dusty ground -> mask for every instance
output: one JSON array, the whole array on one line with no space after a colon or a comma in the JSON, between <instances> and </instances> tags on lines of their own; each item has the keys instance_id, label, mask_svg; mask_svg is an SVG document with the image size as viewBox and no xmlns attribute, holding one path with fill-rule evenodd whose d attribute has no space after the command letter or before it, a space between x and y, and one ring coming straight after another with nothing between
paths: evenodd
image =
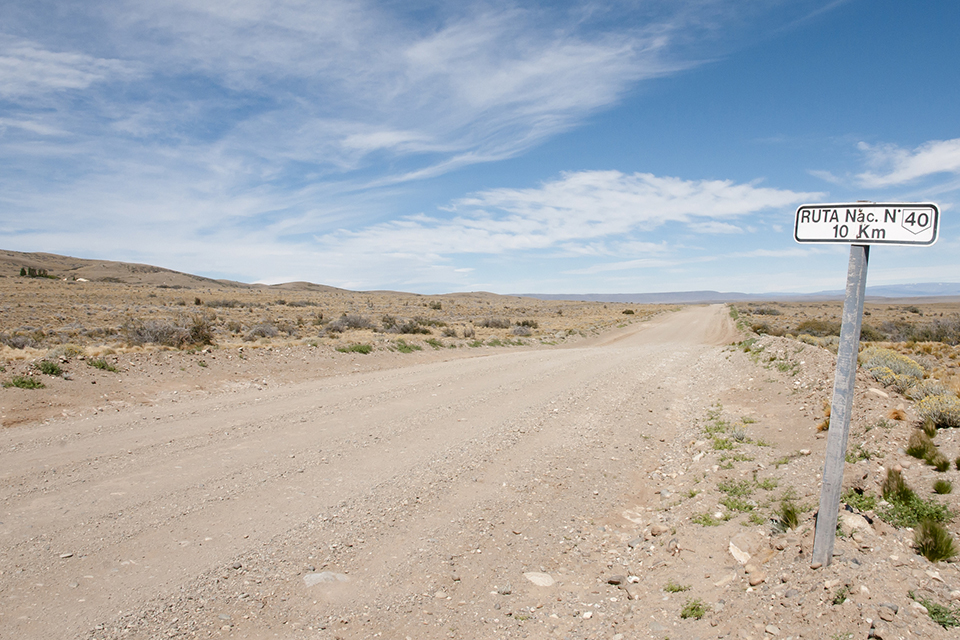
<instances>
[{"instance_id":1,"label":"dusty ground","mask_svg":"<svg viewBox=\"0 0 960 640\"><path fill-rule=\"evenodd\" d=\"M826 438L816 431L831 384L833 357L829 351L783 338L765 337L748 352L728 345L739 339L725 307L692 307L565 345L317 355L320 349L303 345L257 349L246 360L235 350L117 355L118 374L95 370L75 359L64 365L78 377L62 383L97 390L135 380L145 401L98 402L96 414L75 406L76 415L21 423L0 432L0 638L147 638L180 637L287 638L658 638L762 637L847 638L950 637L907 594L950 605L960 594L960 573L954 563L931 564L912 551L912 535L878 520L839 539L831 566L811 570L812 523ZM884 464L902 463L911 486L929 488L934 472L899 453L911 428L911 403L861 378L850 443L873 453L848 468L849 481L875 491ZM799 528L780 533L769 522L779 497L789 490L803 506ZM751 487L754 509L740 513L721 506L721 487L743 480ZM722 421L743 430L744 437L719 450L707 431ZM4 404L15 395L38 402L48 390L4 389ZM960 453L960 440L945 432L936 441L951 458ZM702 619L680 617L685 606L699 600L705 609ZM200 369L202 390L180 378ZM908 420L883 421L900 404ZM287 372L285 377L260 376L260 371Z\"/></svg>"},{"instance_id":2,"label":"dusty ground","mask_svg":"<svg viewBox=\"0 0 960 640\"><path fill-rule=\"evenodd\" d=\"M813 527L826 438L817 428L832 390L834 356L828 348L770 335L746 341L724 306L669 308L536 301L481 294L430 297L385 293L356 294L299 284L284 290L203 281L153 268L38 258L32 266L55 265L108 282L1 277L2 335L35 342L0 352L0 380L27 375L45 383L42 389L2 388L0 401L0 638L656 638L950 638L958 629L939 626L916 599L960 613L960 572L955 562L932 564L914 552L912 532L846 506L832 564L811 569ZM859 374L845 483L875 496L886 468L898 465L916 492L960 511L957 495L933 496L934 478L960 482L955 466L940 474L903 453L917 420L913 402ZM210 314L216 345L181 350L129 345L122 331L125 318L169 323L195 313ZM931 376L952 375L957 350L940 342L893 346L921 360ZM741 309L741 326L763 319L791 324L832 311L784 305L777 316ZM388 334L379 323L384 315L431 320L430 334ZM328 323L348 312L376 320L372 329L329 332ZM888 305L891 316L951 318L952 309ZM800 507L800 526L785 530L774 522L784 496ZM946 429L935 440L951 461L960 454L960 436ZM243 340L251 328L266 322L285 329L272 337ZM39 360L57 363L64 373L51 377L35 370ZM513 333L522 320L535 321L529 336ZM359 344L371 346L369 355L336 350ZM510 320L506 328L481 326L490 317ZM116 372L88 366L100 358ZM403 353L399 339L422 349Z\"/></svg>"}]
</instances>

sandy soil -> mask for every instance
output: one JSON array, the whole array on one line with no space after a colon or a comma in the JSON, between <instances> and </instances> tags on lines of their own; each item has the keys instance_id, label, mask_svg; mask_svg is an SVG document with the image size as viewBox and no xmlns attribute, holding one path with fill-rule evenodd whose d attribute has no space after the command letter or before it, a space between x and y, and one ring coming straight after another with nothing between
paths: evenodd
<instances>
[{"instance_id":1,"label":"sandy soil","mask_svg":"<svg viewBox=\"0 0 960 640\"><path fill-rule=\"evenodd\" d=\"M74 377L54 383L85 390L36 396L49 390L3 389L3 407L50 404L0 432L0 638L724 638L865 638L950 637L908 594L953 606L960 597L960 574L955 563L931 564L911 550L911 532L892 528L869 513L846 519L831 565L813 570L809 561L825 438L816 428L831 392L833 354L815 346L768 335L745 352L725 306L693 307L559 345L343 355L300 344L257 349L117 354L118 373L95 370L74 359L63 364ZM901 464L912 487L929 487L935 472L901 453L915 418L910 402L860 377L850 444L873 453L848 466L846 484L875 491L885 465ZM783 532L770 524L777 500L788 492L801 504L801 526ZM731 482L749 486L750 509L734 510L720 505ZM951 459L960 453L960 439L943 432L936 441ZM709 432L719 424L736 425L721 448ZM906 414L903 422L886 419L899 406Z\"/></svg>"}]
</instances>

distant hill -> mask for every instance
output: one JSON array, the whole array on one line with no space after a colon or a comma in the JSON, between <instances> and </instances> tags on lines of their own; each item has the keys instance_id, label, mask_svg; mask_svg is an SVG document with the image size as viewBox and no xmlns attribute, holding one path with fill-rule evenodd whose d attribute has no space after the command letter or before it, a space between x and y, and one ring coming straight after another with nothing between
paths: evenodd
<instances>
[{"instance_id":1,"label":"distant hill","mask_svg":"<svg viewBox=\"0 0 960 640\"><path fill-rule=\"evenodd\" d=\"M536 293L514 294L521 296L544 300L565 300L649 304L706 304L740 302L785 301L815 301L844 299L845 293L842 289L804 294L778 292L758 294L751 294L736 292L699 291L622 294L540 294ZM960 299L960 283L920 283L918 284L890 285L867 287L866 294L868 299L906 299L927 298Z\"/></svg>"},{"instance_id":2,"label":"distant hill","mask_svg":"<svg viewBox=\"0 0 960 640\"><path fill-rule=\"evenodd\" d=\"M28 253L0 249L0 276L18 276L22 268L44 270L52 277L82 279L94 282L109 282L125 284L191 288L216 286L275 290L328 292L345 290L330 286L300 281L273 285L251 284L227 280L218 280L149 265L114 261L85 259L46 253ZM808 294L782 293L751 294L734 292L699 291L620 294L544 294L532 293L507 295L545 300L566 300L646 304L695 304L739 302L836 300L845 297L842 290ZM867 287L867 298L896 299L933 298L960 299L960 283L921 283L917 284ZM500 296L492 293L475 292L468 294L455 293L449 295L469 295Z\"/></svg>"}]
</instances>

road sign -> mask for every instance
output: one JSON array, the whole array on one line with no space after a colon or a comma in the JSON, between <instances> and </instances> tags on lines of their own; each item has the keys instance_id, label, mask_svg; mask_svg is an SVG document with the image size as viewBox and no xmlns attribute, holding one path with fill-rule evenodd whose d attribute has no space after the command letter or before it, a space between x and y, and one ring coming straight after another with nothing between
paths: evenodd
<instances>
[{"instance_id":1,"label":"road sign","mask_svg":"<svg viewBox=\"0 0 960 640\"><path fill-rule=\"evenodd\" d=\"M794 237L798 243L838 243L862 245L917 245L928 246L937 242L939 227L939 210L937 205L929 203L848 203L844 204L812 204L799 206L796 213Z\"/></svg>"}]
</instances>

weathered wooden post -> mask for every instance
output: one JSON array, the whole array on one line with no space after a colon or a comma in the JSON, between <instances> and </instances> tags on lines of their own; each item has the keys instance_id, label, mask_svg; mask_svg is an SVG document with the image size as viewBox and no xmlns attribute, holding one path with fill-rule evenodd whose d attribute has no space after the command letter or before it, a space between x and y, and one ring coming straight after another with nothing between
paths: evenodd
<instances>
[{"instance_id":1,"label":"weathered wooden post","mask_svg":"<svg viewBox=\"0 0 960 640\"><path fill-rule=\"evenodd\" d=\"M794 238L799 243L842 243L851 245L840 338L836 367L830 421L812 558L814 564L829 565L833 554L846 451L854 393L870 245L880 244L932 246L938 236L939 208L933 204L877 204L864 202L852 204L827 204L803 205L797 209Z\"/></svg>"}]
</instances>

